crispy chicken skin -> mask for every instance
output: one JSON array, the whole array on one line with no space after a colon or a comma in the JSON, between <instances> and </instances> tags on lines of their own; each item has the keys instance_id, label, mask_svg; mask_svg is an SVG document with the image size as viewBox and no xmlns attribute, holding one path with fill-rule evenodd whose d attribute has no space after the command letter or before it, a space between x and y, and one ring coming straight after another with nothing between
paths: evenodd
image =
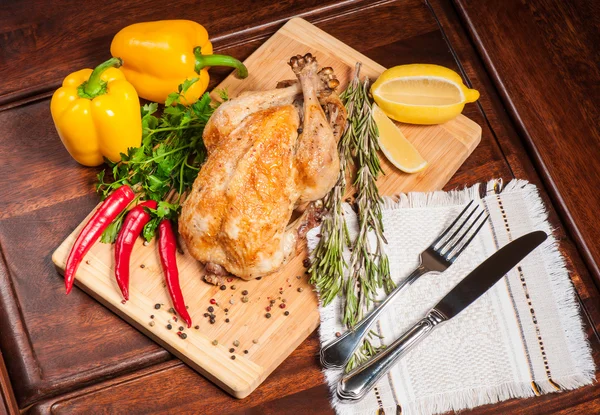
<instances>
[{"instance_id":1,"label":"crispy chicken skin","mask_svg":"<svg viewBox=\"0 0 600 415\"><path fill-rule=\"evenodd\" d=\"M306 209L299 219L290 224L294 209L324 196L335 183L339 169L337 143L346 119L345 109L333 89L339 84L330 67L318 72L317 59L307 54L293 57L288 62L299 80L286 87L268 91L245 93L222 104L208 121L203 137L208 153L207 160L194 183L193 188L183 206L179 224L179 231L191 255L206 264L207 280L217 284L222 276L229 273L245 279L251 279L275 272L295 254L298 241L304 237L308 224L314 227L316 208Z\"/></svg>"}]
</instances>

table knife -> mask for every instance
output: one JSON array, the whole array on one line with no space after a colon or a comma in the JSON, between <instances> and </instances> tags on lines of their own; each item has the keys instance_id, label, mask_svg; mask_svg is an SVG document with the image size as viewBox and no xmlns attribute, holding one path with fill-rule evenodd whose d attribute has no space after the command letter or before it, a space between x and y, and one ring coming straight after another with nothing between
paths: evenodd
<instances>
[{"instance_id":1,"label":"table knife","mask_svg":"<svg viewBox=\"0 0 600 415\"><path fill-rule=\"evenodd\" d=\"M508 272L547 238L547 234L541 231L536 231L525 235L509 243L500 249L481 264L461 281L434 307L419 321L389 346L366 363L343 375L338 384L337 393L341 400L360 400L375 386L378 380L382 377L411 349L431 333L435 328L453 318L466 308L492 287Z\"/></svg>"}]
</instances>

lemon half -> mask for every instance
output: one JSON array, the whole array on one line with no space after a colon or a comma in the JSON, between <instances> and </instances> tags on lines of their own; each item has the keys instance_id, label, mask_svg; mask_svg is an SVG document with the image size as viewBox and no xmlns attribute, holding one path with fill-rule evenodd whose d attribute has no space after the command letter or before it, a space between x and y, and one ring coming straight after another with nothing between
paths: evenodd
<instances>
[{"instance_id":1,"label":"lemon half","mask_svg":"<svg viewBox=\"0 0 600 415\"><path fill-rule=\"evenodd\" d=\"M428 164L419 153L415 147L409 142L399 128L386 115L375 103L373 106L373 118L379 130L379 144L381 150L389 161L400 170L407 173L414 173L423 170Z\"/></svg>"},{"instance_id":2,"label":"lemon half","mask_svg":"<svg viewBox=\"0 0 600 415\"><path fill-rule=\"evenodd\" d=\"M429 64L410 64L397 66L384 71L371 88L371 92L377 105L390 117L398 121L413 124L438 124L446 122L458 116L462 111L465 104L476 101L479 97L479 92L464 85L460 76L455 72L442 66Z\"/></svg>"}]
</instances>

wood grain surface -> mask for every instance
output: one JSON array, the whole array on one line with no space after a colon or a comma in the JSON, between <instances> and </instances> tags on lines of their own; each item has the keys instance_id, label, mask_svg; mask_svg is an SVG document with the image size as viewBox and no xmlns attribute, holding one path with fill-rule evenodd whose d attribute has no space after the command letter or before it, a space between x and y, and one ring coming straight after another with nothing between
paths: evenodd
<instances>
[{"instance_id":1,"label":"wood grain surface","mask_svg":"<svg viewBox=\"0 0 600 415\"><path fill-rule=\"evenodd\" d=\"M208 0L185 9L186 2L170 3L167 13L159 0L132 0L126 3L74 2L55 3L36 0L0 3L0 70L6 91L16 91L0 110L0 250L0 345L19 407L26 413L42 414L135 413L159 413L332 414L317 358L318 340L315 332L297 348L248 399L236 400L206 380L78 289L65 300L64 283L51 262L50 253L98 202L92 187L98 170L79 167L62 148L49 116L49 101L45 98L67 72L90 66L107 57L111 37L126 21L190 16L210 26L217 51L245 59L291 16L300 15L385 67L416 62L443 64L461 73L469 85L482 92L478 104L466 107L464 114L482 126L482 141L445 188L460 187L495 178L521 177L539 185L562 249L565 254L587 323L586 330L599 365L600 296L561 213L556 211L536 168L521 137L523 130L515 126L485 62L451 0L322 1L238 2ZM599 384L581 389L487 406L468 412L478 414L600 414ZM501 46L524 30L512 24L520 20L512 18L499 29L497 40ZM594 59L580 49L564 48L582 63ZM226 69L211 69L213 87L229 73ZM544 15L518 14L532 26L544 21ZM19 64L6 71L6 47ZM29 82L36 82L40 73L40 95L27 90ZM580 16L591 19L597 14L580 7ZM524 44L522 54L542 53ZM600 219L592 218L587 227L600 227ZM31 70L25 66L33 56L38 60ZM471 16L471 20L488 19L486 13ZM45 45L56 41L64 48L52 49ZM516 74L516 81L528 78L527 71ZM80 23L84 30L62 32ZM233 13L215 12L227 4ZM560 193L561 198L570 199L572 191ZM566 134L565 143L579 138ZM542 0L534 0L526 4L532 8ZM531 135L532 143L545 137ZM552 3L560 10L562 2L556 0ZM22 70L30 74L24 82ZM573 179L573 188L581 183ZM549 20L551 26L562 24Z\"/></svg>"},{"instance_id":2,"label":"wood grain surface","mask_svg":"<svg viewBox=\"0 0 600 415\"><path fill-rule=\"evenodd\" d=\"M183 340L172 330L166 329L167 321L176 318L168 310L170 302L164 281L155 241L144 247L140 238L136 244L131 259L130 301L124 304L114 277L114 246L100 243L94 245L76 274L76 282L81 288L202 374L237 398L247 397L319 324L318 301L308 281L303 261L308 255L305 248L280 271L261 280L245 281L232 277L225 292L202 281L204 268L186 252L177 256L181 286L192 319L199 328L185 331L187 338ZM361 76L376 79L385 68L304 20L297 17L289 21L244 61L250 75L242 81L230 74L215 90L226 89L230 97L235 97L245 91L258 91L272 89L278 80L288 79L293 74L287 63L292 55L310 53L318 59L320 67L333 67L343 91L351 79L356 61L362 63ZM428 168L416 174L404 174L382 157L382 168L385 174L377 181L381 195L394 195L400 192L441 190L480 142L481 127L461 114L455 119L442 125L426 126L399 124L403 132L429 163ZM64 270L70 250L88 218L54 251L52 260L60 271ZM264 315L270 299L285 298L287 315L275 305L268 320ZM203 316L212 298L216 301L217 324L212 325ZM248 303L242 303L240 292L248 291ZM153 308L156 303L165 305L158 311ZM234 340L241 344L231 352ZM349 196L355 191L348 188Z\"/></svg>"},{"instance_id":3,"label":"wood grain surface","mask_svg":"<svg viewBox=\"0 0 600 415\"><path fill-rule=\"evenodd\" d=\"M600 204L600 110L599 105L600 91L600 3L586 0L559 1L551 0L538 0L531 2L512 0L491 3L474 0L457 0L457 6L509 111L526 142L555 203L580 249L587 264L600 287L600 226L589 226L598 218L597 209ZM507 27L511 27L511 35L498 40Z\"/></svg>"}]
</instances>

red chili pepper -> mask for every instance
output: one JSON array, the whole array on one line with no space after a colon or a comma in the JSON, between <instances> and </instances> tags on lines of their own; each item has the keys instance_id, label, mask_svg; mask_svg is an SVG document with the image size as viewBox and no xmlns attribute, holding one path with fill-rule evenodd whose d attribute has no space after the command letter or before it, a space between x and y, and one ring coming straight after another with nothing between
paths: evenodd
<instances>
[{"instance_id":1,"label":"red chili pepper","mask_svg":"<svg viewBox=\"0 0 600 415\"><path fill-rule=\"evenodd\" d=\"M125 300L129 300L129 292L128 292L130 272L130 259L134 243L141 233L144 226L148 223L151 218L150 214L146 211L145 207L153 209L157 209L157 202L153 200L148 200L137 205L128 212L115 243L115 277Z\"/></svg>"},{"instance_id":2,"label":"red chili pepper","mask_svg":"<svg viewBox=\"0 0 600 415\"><path fill-rule=\"evenodd\" d=\"M190 328L192 324L191 318L186 308L179 282L179 275L176 260L176 242L171 223L168 219L163 219L158 226L159 234L158 246L162 267L165 274L167 285L173 304L175 310Z\"/></svg>"},{"instance_id":3,"label":"red chili pepper","mask_svg":"<svg viewBox=\"0 0 600 415\"><path fill-rule=\"evenodd\" d=\"M129 186L125 185L115 190L100 206L82 230L74 244L68 257L65 269L65 277L66 293L69 294L72 289L76 272L85 255L109 225L129 204L135 198L135 194Z\"/></svg>"}]
</instances>

